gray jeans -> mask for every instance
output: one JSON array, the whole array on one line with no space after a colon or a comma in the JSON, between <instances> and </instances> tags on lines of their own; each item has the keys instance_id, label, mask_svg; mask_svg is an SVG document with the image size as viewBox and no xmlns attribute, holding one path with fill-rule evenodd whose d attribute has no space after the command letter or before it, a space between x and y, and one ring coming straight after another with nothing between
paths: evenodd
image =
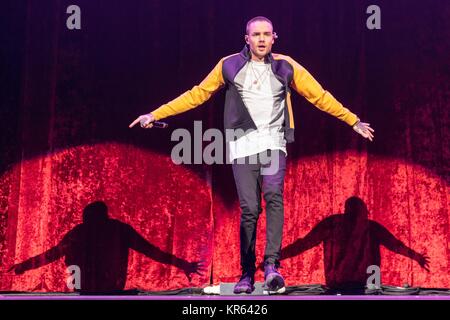
<instances>
[{"instance_id":1,"label":"gray jeans","mask_svg":"<svg viewBox=\"0 0 450 320\"><path fill-rule=\"evenodd\" d=\"M241 265L243 272L254 272L256 259L255 252L257 221L262 210L261 205L261 192L262 190L266 204L266 244L264 258L265 264L272 263L279 265L284 218L283 193L284 181L286 166L286 156L284 152L280 150L268 150L261 153L256 157L247 157L238 163L237 159L233 162L232 167L241 209L240 232L240 245ZM271 170L264 171L268 166L272 166Z\"/></svg>"}]
</instances>

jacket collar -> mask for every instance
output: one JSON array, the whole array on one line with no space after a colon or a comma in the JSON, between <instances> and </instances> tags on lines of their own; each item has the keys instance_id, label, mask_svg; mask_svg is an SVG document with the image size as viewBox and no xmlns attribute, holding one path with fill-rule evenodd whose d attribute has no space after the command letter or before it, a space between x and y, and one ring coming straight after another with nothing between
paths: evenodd
<instances>
[{"instance_id":1,"label":"jacket collar","mask_svg":"<svg viewBox=\"0 0 450 320\"><path fill-rule=\"evenodd\" d=\"M240 55L245 59L248 61L251 59L251 53L249 48L248 45L245 45L243 49L241 50ZM272 63L273 61L273 57L271 52L269 52L267 56L266 54L265 61L267 63Z\"/></svg>"}]
</instances>

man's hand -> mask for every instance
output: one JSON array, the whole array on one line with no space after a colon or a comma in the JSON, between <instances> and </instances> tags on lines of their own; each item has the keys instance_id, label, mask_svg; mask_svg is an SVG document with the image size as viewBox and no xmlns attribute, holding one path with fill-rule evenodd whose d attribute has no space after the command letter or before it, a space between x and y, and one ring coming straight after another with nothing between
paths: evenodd
<instances>
[{"instance_id":1,"label":"man's hand","mask_svg":"<svg viewBox=\"0 0 450 320\"><path fill-rule=\"evenodd\" d=\"M15 271L13 272L17 275L23 274L26 270L23 264L19 263L20 264L15 264L9 268L7 272L10 272Z\"/></svg>"},{"instance_id":2,"label":"man's hand","mask_svg":"<svg viewBox=\"0 0 450 320\"><path fill-rule=\"evenodd\" d=\"M429 267L429 260L430 260L428 256L424 254L417 254L417 257L416 255L415 259L419 264L422 268L428 272L430 272Z\"/></svg>"},{"instance_id":3,"label":"man's hand","mask_svg":"<svg viewBox=\"0 0 450 320\"><path fill-rule=\"evenodd\" d=\"M141 115L132 122L129 126L130 129L138 123L140 123L140 126L145 129L153 127L152 121L153 123L155 120L154 116L150 113L149 114Z\"/></svg>"},{"instance_id":4,"label":"man's hand","mask_svg":"<svg viewBox=\"0 0 450 320\"><path fill-rule=\"evenodd\" d=\"M205 265L203 261L199 261L191 262L184 261L181 267L185 274L188 279L189 283L192 279L192 274L196 273L194 274L202 275L204 271L206 271Z\"/></svg>"},{"instance_id":5,"label":"man's hand","mask_svg":"<svg viewBox=\"0 0 450 320\"><path fill-rule=\"evenodd\" d=\"M369 123L366 123L358 121L353 127L354 130L365 138L370 139L368 140L373 141L374 136L373 134L374 130L371 128Z\"/></svg>"}]
</instances>

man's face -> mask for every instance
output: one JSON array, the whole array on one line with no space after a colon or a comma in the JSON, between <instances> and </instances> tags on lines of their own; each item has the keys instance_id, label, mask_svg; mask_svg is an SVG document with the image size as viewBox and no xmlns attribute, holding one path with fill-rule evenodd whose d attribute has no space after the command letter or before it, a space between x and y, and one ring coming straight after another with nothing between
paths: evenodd
<instances>
[{"instance_id":1,"label":"man's face","mask_svg":"<svg viewBox=\"0 0 450 320\"><path fill-rule=\"evenodd\" d=\"M248 33L245 37L246 43L249 45L253 58L257 58L257 60L263 60L266 55L271 51L272 46L274 42L273 28L271 24L265 21L255 21L249 25Z\"/></svg>"}]
</instances>

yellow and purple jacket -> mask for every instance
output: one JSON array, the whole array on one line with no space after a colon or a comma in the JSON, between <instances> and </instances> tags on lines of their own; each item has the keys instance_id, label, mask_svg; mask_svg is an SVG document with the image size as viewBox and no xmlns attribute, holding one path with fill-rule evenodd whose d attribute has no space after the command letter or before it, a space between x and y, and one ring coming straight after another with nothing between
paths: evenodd
<instances>
[{"instance_id":1,"label":"yellow and purple jacket","mask_svg":"<svg viewBox=\"0 0 450 320\"><path fill-rule=\"evenodd\" d=\"M157 121L158 120L181 113L194 108L205 102L222 87L226 87L226 92L224 112L224 129L242 129L246 131L250 129L256 129L256 125L252 119L234 83L234 78L252 57L246 45L241 52L222 58L202 82L173 100L163 105L151 112ZM266 56L266 62L270 64L275 77L283 84L286 94L284 110L284 131L285 139L289 143L294 141L294 121L290 96L291 92L291 87L319 109L332 115L352 126L359 120L357 116L348 110L317 82L309 72L289 56L271 53Z\"/></svg>"}]
</instances>

